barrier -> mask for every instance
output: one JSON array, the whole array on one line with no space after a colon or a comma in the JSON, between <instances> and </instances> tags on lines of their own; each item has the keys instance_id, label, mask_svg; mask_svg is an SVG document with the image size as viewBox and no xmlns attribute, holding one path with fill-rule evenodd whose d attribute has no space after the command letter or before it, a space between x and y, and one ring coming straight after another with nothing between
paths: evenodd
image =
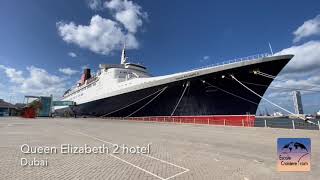
<instances>
[{"instance_id":1,"label":"barrier","mask_svg":"<svg viewBox=\"0 0 320 180\"><path fill-rule=\"evenodd\" d=\"M155 122L161 122L170 123L183 124L181 123L190 124L202 124L209 125L232 126L255 127L276 128L295 129L316 130L320 130L320 120L314 120L314 124L307 123L298 119L282 119L278 120L272 119L257 118L253 115L236 115L232 116L222 115L215 115L213 116L161 116L139 117L103 117L107 119L126 120L138 121Z\"/></svg>"},{"instance_id":2,"label":"barrier","mask_svg":"<svg viewBox=\"0 0 320 180\"><path fill-rule=\"evenodd\" d=\"M317 125L318 120L312 120L313 124L308 123L300 119L279 118L278 119L274 118L272 119L256 118L254 126L257 127L276 128L294 129L319 130L320 130L320 127L318 123Z\"/></svg>"},{"instance_id":3,"label":"barrier","mask_svg":"<svg viewBox=\"0 0 320 180\"><path fill-rule=\"evenodd\" d=\"M255 116L253 115L214 115L210 116L161 116L139 117L104 117L110 119L115 119L141 121L158 122L175 123L196 124L218 125L225 126L238 126L249 127L253 127L255 123Z\"/></svg>"}]
</instances>

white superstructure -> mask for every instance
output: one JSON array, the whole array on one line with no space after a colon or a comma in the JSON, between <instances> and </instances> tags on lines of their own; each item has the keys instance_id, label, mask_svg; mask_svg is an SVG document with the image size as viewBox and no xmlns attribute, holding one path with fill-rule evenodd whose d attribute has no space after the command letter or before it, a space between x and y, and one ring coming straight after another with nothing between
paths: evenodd
<instances>
[{"instance_id":1,"label":"white superstructure","mask_svg":"<svg viewBox=\"0 0 320 180\"><path fill-rule=\"evenodd\" d=\"M137 64L128 63L125 54L125 49L123 49L121 59L121 64L100 64L99 67L100 69L97 74L91 77L90 70L86 69L81 79L78 83L77 86L67 91L63 96L62 100L69 101L73 101L79 104L102 98L112 94L114 94L110 92L115 92L120 89L126 88L133 84L133 79L138 79L142 81L147 78L152 77L148 73L145 67ZM86 70L88 73L90 74L86 74Z\"/></svg>"}]
</instances>

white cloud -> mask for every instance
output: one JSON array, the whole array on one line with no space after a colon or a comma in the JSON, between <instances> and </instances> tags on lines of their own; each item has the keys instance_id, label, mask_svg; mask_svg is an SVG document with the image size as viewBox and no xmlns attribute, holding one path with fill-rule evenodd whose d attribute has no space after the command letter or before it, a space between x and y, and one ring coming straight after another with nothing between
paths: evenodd
<instances>
[{"instance_id":1,"label":"white cloud","mask_svg":"<svg viewBox=\"0 0 320 180\"><path fill-rule=\"evenodd\" d=\"M203 56L200 60L200 63L208 63L210 60L210 56L206 55L207 56Z\"/></svg>"},{"instance_id":2,"label":"white cloud","mask_svg":"<svg viewBox=\"0 0 320 180\"><path fill-rule=\"evenodd\" d=\"M77 25L73 22L68 23L60 22L57 23L57 27L60 35L63 39L65 41L69 43L73 43L78 45L83 48L87 48L94 52L106 55L110 54L113 50L117 49L121 49L121 48L125 41L128 49L133 49L138 48L139 44L134 35L135 34L129 33L123 32L123 31L117 22L107 19L103 18L98 15L92 17L89 25Z\"/></svg>"},{"instance_id":3,"label":"white cloud","mask_svg":"<svg viewBox=\"0 0 320 180\"><path fill-rule=\"evenodd\" d=\"M310 41L308 42L298 46L294 46L284 49L274 55L287 54L292 54L296 55L293 58L284 69L284 73L294 73L299 72L303 73L312 71L320 69L320 41Z\"/></svg>"},{"instance_id":4,"label":"white cloud","mask_svg":"<svg viewBox=\"0 0 320 180\"><path fill-rule=\"evenodd\" d=\"M294 36L295 36L293 42L297 42L306 37L308 37L314 35L320 35L320 15L317 15L315 18L305 21L298 29L293 32Z\"/></svg>"},{"instance_id":5,"label":"white cloud","mask_svg":"<svg viewBox=\"0 0 320 180\"><path fill-rule=\"evenodd\" d=\"M91 19L89 25L76 25L76 23L72 22L67 23L62 21L56 23L58 30L59 34L65 42L75 44L83 48L87 48L96 53L106 55L110 54L114 50L122 49L121 48L125 42L128 49L136 49L140 46L135 36L139 28L143 26L143 21L147 19L148 16L146 12L143 12L141 6L131 1L125 0L112 0L103 2L102 0L88 0L88 5L91 9L96 10L108 9L115 20L106 19L98 15L94 15Z\"/></svg>"},{"instance_id":6,"label":"white cloud","mask_svg":"<svg viewBox=\"0 0 320 180\"><path fill-rule=\"evenodd\" d=\"M64 74L66 75L70 75L68 76L73 75L79 72L76 70L74 70L70 68L59 68L59 71Z\"/></svg>"},{"instance_id":7,"label":"white cloud","mask_svg":"<svg viewBox=\"0 0 320 180\"><path fill-rule=\"evenodd\" d=\"M69 52L68 55L73 58L77 57L77 54L73 52Z\"/></svg>"},{"instance_id":8,"label":"white cloud","mask_svg":"<svg viewBox=\"0 0 320 180\"><path fill-rule=\"evenodd\" d=\"M65 87L66 84L65 79L49 73L46 70L32 66L31 67L27 67L27 70L28 74L26 75L21 71L8 67L1 65L0 64L1 70L2 68L9 79L13 84L14 85L8 86L7 85L7 89L8 93L9 91L13 93L20 93L40 96L41 95L47 95L45 96L52 94L57 97L61 97L61 96L66 88Z\"/></svg>"},{"instance_id":9,"label":"white cloud","mask_svg":"<svg viewBox=\"0 0 320 180\"><path fill-rule=\"evenodd\" d=\"M295 55L291 61L285 67L273 82L267 91L264 97L271 100L277 104L289 109L289 110L293 111L292 91L296 90L300 90L304 98L309 100L304 102L304 106L308 106L307 112L312 113L312 111L320 106L320 101L318 101L317 106L311 106L310 102L314 103L312 99L315 98L319 98L320 88L320 41L310 41L303 44L296 46L294 46L284 49L274 55L289 54L293 54ZM263 111L266 106L261 104L259 108ZM279 88L272 88L277 87Z\"/></svg>"},{"instance_id":10,"label":"white cloud","mask_svg":"<svg viewBox=\"0 0 320 180\"><path fill-rule=\"evenodd\" d=\"M138 27L142 26L143 22L143 19L147 19L148 16L146 12L143 12L141 6L132 2L133 1L121 0L113 0L109 1L106 1L103 6L113 11L115 19L123 24L128 31L134 33L138 32L137 31Z\"/></svg>"},{"instance_id":11,"label":"white cloud","mask_svg":"<svg viewBox=\"0 0 320 180\"><path fill-rule=\"evenodd\" d=\"M10 81L16 83L20 83L24 81L23 75L21 74L23 74L22 71L17 71L16 69L4 66L5 65L0 65L0 69L4 70L4 71L7 76L8 78L9 76Z\"/></svg>"},{"instance_id":12,"label":"white cloud","mask_svg":"<svg viewBox=\"0 0 320 180\"><path fill-rule=\"evenodd\" d=\"M319 108L320 104L319 98L320 98L320 52L320 41L313 40L300 45L292 46L288 48L284 49L274 55L288 54L292 54L296 55L293 58L273 82L270 87L264 96L270 99L274 102L290 109L293 111L292 91L296 90L300 90L303 96L304 102L303 106L306 107L305 112L312 113ZM315 35L320 35L320 14L313 19L305 21L294 33L295 36L293 42L298 42L304 38L309 37ZM280 89L272 89L272 86L276 87L280 87ZM259 108L260 109L266 106L260 105Z\"/></svg>"},{"instance_id":13,"label":"white cloud","mask_svg":"<svg viewBox=\"0 0 320 180\"><path fill-rule=\"evenodd\" d=\"M210 59L210 56L205 56L204 55L203 60L207 60Z\"/></svg>"},{"instance_id":14,"label":"white cloud","mask_svg":"<svg viewBox=\"0 0 320 180\"><path fill-rule=\"evenodd\" d=\"M274 86L295 89L295 88L299 89L312 90L303 92L306 93L312 93L313 90L318 91L320 90L320 70L319 72L320 66L320 41L310 41L298 46L293 46L285 49L275 54L275 55L288 54L294 54L294 56L291 60L279 75L277 79L281 79L285 81L275 81L271 84ZM293 91L288 89L287 91Z\"/></svg>"},{"instance_id":15,"label":"white cloud","mask_svg":"<svg viewBox=\"0 0 320 180\"><path fill-rule=\"evenodd\" d=\"M93 10L101 10L103 8L102 3L102 1L100 0L87 0L89 8Z\"/></svg>"},{"instance_id":16,"label":"white cloud","mask_svg":"<svg viewBox=\"0 0 320 180\"><path fill-rule=\"evenodd\" d=\"M278 95L283 95L280 93L291 92L295 90L301 90L303 94L311 94L317 92L319 92L320 94L320 80L319 73L315 73L308 77L304 76L303 77L299 77L300 79L295 78L290 76L284 76L280 75L277 79L279 80L275 80L272 84L271 87L279 87L279 89L272 91L274 92L268 95L270 97L274 97ZM282 81L277 81L280 80Z\"/></svg>"}]
</instances>

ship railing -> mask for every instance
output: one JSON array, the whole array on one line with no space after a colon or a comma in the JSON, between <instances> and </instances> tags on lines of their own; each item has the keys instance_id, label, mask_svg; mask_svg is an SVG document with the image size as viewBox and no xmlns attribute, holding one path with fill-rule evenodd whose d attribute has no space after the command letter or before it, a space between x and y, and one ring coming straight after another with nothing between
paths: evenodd
<instances>
[{"instance_id":1,"label":"ship railing","mask_svg":"<svg viewBox=\"0 0 320 180\"><path fill-rule=\"evenodd\" d=\"M191 69L192 70L204 69L205 68L215 67L227 65L240 62L250 61L263 58L272 56L272 54L267 53L263 53L261 54L257 54L244 57L232 59L230 60L224 61L209 65L195 68Z\"/></svg>"}]
</instances>

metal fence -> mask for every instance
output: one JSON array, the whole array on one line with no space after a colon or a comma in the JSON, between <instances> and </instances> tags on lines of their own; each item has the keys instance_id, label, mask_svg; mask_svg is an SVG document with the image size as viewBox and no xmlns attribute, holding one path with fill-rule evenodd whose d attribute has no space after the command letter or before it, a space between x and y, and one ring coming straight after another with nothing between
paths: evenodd
<instances>
[{"instance_id":1,"label":"metal fence","mask_svg":"<svg viewBox=\"0 0 320 180\"><path fill-rule=\"evenodd\" d=\"M277 119L270 119L256 118L254 127L258 127L277 128L296 129L316 130L320 130L320 120L311 120L312 123L304 122L303 120L299 119L281 119L283 118Z\"/></svg>"},{"instance_id":2,"label":"metal fence","mask_svg":"<svg viewBox=\"0 0 320 180\"><path fill-rule=\"evenodd\" d=\"M111 119L122 120L135 121L158 122L170 123L183 124L196 124L209 125L232 126L252 127L273 128L298 129L313 130L320 130L320 120L312 120L313 124L305 122L299 119L286 119L282 118L278 119L270 118L259 118L253 119L247 118L236 121L228 119L217 119L205 118L199 119L191 117L177 117L164 116L160 117L104 117L104 119Z\"/></svg>"},{"instance_id":3,"label":"metal fence","mask_svg":"<svg viewBox=\"0 0 320 180\"><path fill-rule=\"evenodd\" d=\"M253 127L254 125L254 116L250 116L246 117L247 116L241 117L235 120L236 119L227 119L211 117L187 117L167 116L155 116L153 117L102 117L105 119L127 120L132 121L137 121L158 122L172 123L183 124L194 124L213 125L230 126L234 126Z\"/></svg>"}]
</instances>

